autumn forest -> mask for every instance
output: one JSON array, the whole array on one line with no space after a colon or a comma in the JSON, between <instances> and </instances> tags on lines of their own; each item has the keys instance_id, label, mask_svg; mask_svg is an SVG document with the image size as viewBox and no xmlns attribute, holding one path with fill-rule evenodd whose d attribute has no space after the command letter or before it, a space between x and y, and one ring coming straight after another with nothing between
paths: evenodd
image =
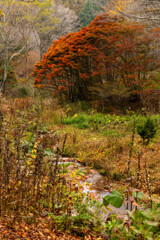
<instances>
[{"instance_id":1,"label":"autumn forest","mask_svg":"<svg viewBox=\"0 0 160 240\"><path fill-rule=\"evenodd\" d=\"M160 1L140 0L11 0L0 0L0 239L26 239L45 240L49 239L92 240L118 239L127 240L160 240L160 234L160 56Z\"/></svg>"}]
</instances>

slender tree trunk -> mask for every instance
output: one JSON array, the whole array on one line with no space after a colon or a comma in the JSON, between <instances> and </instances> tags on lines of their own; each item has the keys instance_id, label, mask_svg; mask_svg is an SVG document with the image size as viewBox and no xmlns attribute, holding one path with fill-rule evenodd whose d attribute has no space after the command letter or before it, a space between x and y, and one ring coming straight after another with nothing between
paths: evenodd
<instances>
[{"instance_id":1,"label":"slender tree trunk","mask_svg":"<svg viewBox=\"0 0 160 240\"><path fill-rule=\"evenodd\" d=\"M26 61L26 74L27 80L29 75L28 68L28 44L26 43L25 55Z\"/></svg>"},{"instance_id":2,"label":"slender tree trunk","mask_svg":"<svg viewBox=\"0 0 160 240\"><path fill-rule=\"evenodd\" d=\"M0 90L0 93L1 91L4 95L5 89L5 84L7 79L8 71L8 49L6 46L5 53L4 68L3 80L2 83Z\"/></svg>"},{"instance_id":3,"label":"slender tree trunk","mask_svg":"<svg viewBox=\"0 0 160 240\"><path fill-rule=\"evenodd\" d=\"M8 67L10 62L13 58L21 53L25 47L25 46L19 50L19 51L15 53L9 58L8 46L6 46L5 48L5 52L4 67L4 72L2 84L0 88L0 93L1 91L4 95L5 90L5 86L8 74Z\"/></svg>"},{"instance_id":4,"label":"slender tree trunk","mask_svg":"<svg viewBox=\"0 0 160 240\"><path fill-rule=\"evenodd\" d=\"M39 44L40 52L40 61L41 61L43 56L43 52L42 41L40 39L40 46Z\"/></svg>"}]
</instances>

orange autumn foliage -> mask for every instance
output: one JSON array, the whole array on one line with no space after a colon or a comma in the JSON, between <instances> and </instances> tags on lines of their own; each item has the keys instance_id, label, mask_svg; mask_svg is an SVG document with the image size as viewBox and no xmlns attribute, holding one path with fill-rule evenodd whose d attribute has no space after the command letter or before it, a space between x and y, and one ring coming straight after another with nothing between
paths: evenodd
<instances>
[{"instance_id":1,"label":"orange autumn foliage","mask_svg":"<svg viewBox=\"0 0 160 240\"><path fill-rule=\"evenodd\" d=\"M83 99L87 99L90 94L89 87L92 86L116 83L137 92L144 85L146 73L156 67L155 60L150 47L154 39L154 33L147 33L144 26L137 23L130 23L121 17L116 16L112 17L107 14L103 14L95 18L90 25L75 33L71 33L66 36L61 38L57 41L54 41L53 44L40 62L36 64L33 75L35 78L34 84L36 85L41 83L53 88L55 92L65 91L68 98L73 101L78 98Z\"/></svg>"}]
</instances>

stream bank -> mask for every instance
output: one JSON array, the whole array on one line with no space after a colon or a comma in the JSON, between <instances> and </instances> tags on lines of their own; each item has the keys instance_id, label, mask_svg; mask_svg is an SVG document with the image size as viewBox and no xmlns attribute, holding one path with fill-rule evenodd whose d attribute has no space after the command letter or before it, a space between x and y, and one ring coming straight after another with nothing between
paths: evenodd
<instances>
[{"instance_id":1,"label":"stream bank","mask_svg":"<svg viewBox=\"0 0 160 240\"><path fill-rule=\"evenodd\" d=\"M112 190L111 186L108 184L107 186L107 180L106 176L101 175L97 170L95 170L83 165L72 158L66 158L60 157L59 162L59 164L64 164L64 166L66 166L68 172L72 172L73 171L78 170L80 174L84 174L83 180L80 180L79 185L84 193L90 193L96 199L102 203L104 197L111 194L111 190ZM118 217L122 218L126 218L127 216L127 210L125 205L123 204L120 208L116 208L110 205L106 208L107 207L102 207L102 214L105 215L105 219L106 218L112 213L116 214Z\"/></svg>"}]
</instances>

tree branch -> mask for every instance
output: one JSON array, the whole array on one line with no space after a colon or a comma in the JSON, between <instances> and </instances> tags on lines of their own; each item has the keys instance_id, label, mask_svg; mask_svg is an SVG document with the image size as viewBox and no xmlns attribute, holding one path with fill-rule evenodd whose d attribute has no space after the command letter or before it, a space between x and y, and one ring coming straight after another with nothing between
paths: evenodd
<instances>
[{"instance_id":1,"label":"tree branch","mask_svg":"<svg viewBox=\"0 0 160 240\"><path fill-rule=\"evenodd\" d=\"M129 18L137 19L146 20L159 21L160 23L160 18L145 17L141 17L132 15L129 15L123 12L116 7L115 6L116 11L125 16Z\"/></svg>"},{"instance_id":2,"label":"tree branch","mask_svg":"<svg viewBox=\"0 0 160 240\"><path fill-rule=\"evenodd\" d=\"M19 51L15 53L10 57L9 62L16 56L20 54L23 50L25 47L24 45L24 47L19 50Z\"/></svg>"}]
</instances>

